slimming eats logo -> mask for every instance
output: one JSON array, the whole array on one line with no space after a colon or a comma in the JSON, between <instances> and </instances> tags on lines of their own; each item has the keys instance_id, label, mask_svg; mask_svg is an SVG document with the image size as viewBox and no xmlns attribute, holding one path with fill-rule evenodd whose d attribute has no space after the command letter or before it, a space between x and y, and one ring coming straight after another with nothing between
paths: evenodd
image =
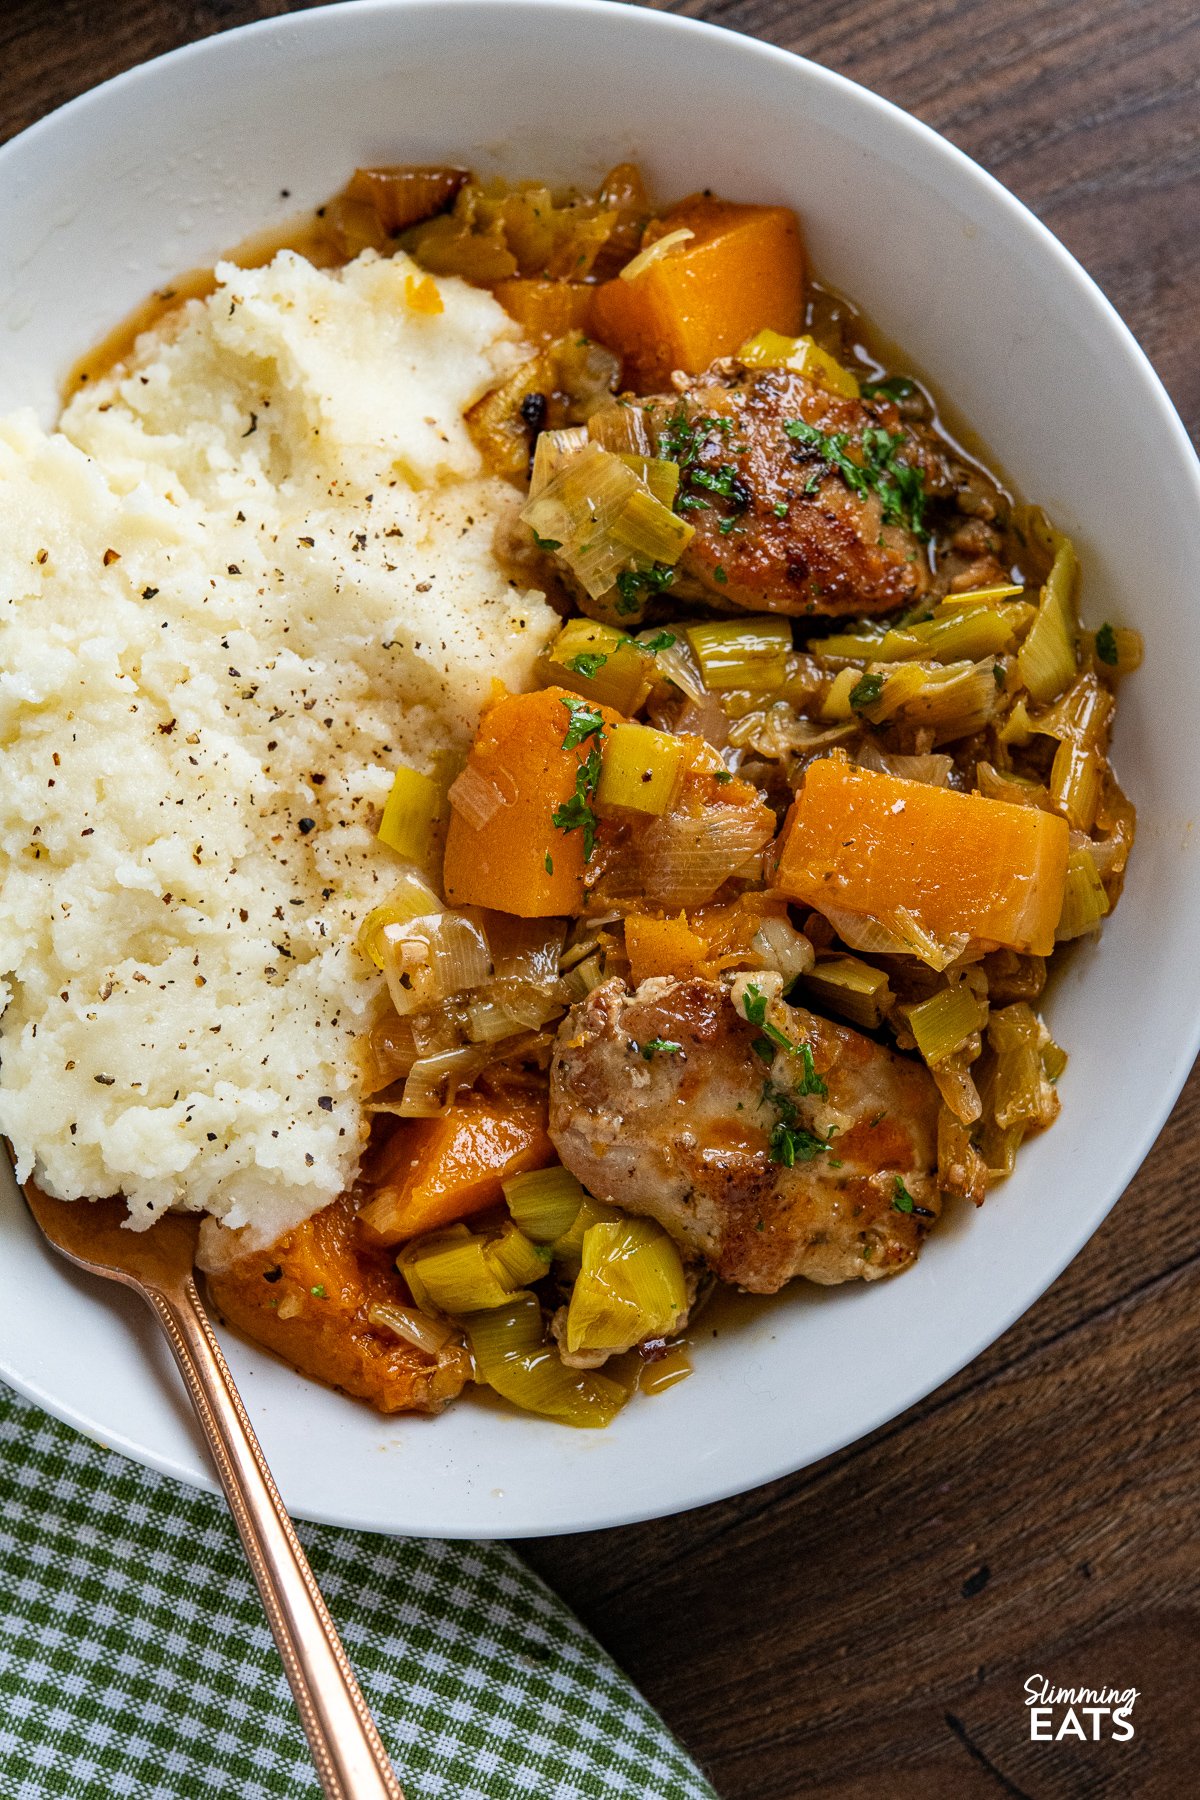
<instances>
[{"instance_id":1,"label":"slimming eats logo","mask_svg":"<svg viewBox=\"0 0 1200 1800\"><path fill-rule=\"evenodd\" d=\"M1061 1741L1071 1739L1098 1742L1108 1738L1115 1742L1129 1741L1136 1735L1130 1715L1139 1692L1136 1688L1119 1689L1056 1688L1039 1673L1028 1678L1025 1683L1026 1704L1030 1711L1030 1738L1039 1741ZM1090 1721L1090 1729L1086 1728L1084 1721Z\"/></svg>"}]
</instances>

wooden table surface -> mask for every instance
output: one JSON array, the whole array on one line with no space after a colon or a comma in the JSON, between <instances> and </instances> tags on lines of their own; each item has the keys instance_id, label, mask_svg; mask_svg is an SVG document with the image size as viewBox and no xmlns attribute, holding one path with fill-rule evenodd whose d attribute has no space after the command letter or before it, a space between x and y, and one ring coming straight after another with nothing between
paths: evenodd
<instances>
[{"instance_id":1,"label":"wooden table surface","mask_svg":"<svg viewBox=\"0 0 1200 1800\"><path fill-rule=\"evenodd\" d=\"M970 1800L1002 1795L1058 1800L1110 1795L1172 1799L1200 1790L1200 1563L1196 1543L1200 1434L1195 1325L1200 1309L1200 1075L1194 1074L1153 1153L1104 1228L1033 1310L959 1376L902 1418L815 1468L723 1504L638 1528L526 1545L528 1558L580 1612L707 1768L726 1800ZM690 0L675 9L783 44L867 84L944 132L1029 203L1095 276L1151 355L1194 438L1200 429L1200 8L1190 0ZM0 138L122 68L212 31L290 9L271 0L10 0L0 8ZM1023 1682L1037 1672L1062 1685L1137 1687L1131 1744L1031 1743Z\"/></svg>"}]
</instances>

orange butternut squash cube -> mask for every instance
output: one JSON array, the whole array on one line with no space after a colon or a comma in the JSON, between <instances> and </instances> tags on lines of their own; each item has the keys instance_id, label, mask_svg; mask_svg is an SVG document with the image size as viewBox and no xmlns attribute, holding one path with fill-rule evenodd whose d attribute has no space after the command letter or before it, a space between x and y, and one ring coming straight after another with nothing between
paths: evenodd
<instances>
[{"instance_id":1,"label":"orange butternut squash cube","mask_svg":"<svg viewBox=\"0 0 1200 1800\"><path fill-rule=\"evenodd\" d=\"M456 804L453 789L444 863L444 894L452 905L475 904L528 918L575 914L581 907L585 871L584 830L556 828L553 814L577 800L583 765L597 741L593 735L572 748L565 747L574 709L588 704L563 689L554 687L536 693L505 696L484 715L466 765L472 792L495 808L485 820L476 806L468 813ZM621 722L621 716L608 707L596 707L608 729Z\"/></svg>"},{"instance_id":2,"label":"orange butternut squash cube","mask_svg":"<svg viewBox=\"0 0 1200 1800\"><path fill-rule=\"evenodd\" d=\"M811 765L786 821L776 881L784 895L820 910L826 905L887 921L903 910L941 941L965 932L974 943L1045 955L1052 951L1063 901L1069 842L1067 821L1051 813L856 768L839 752Z\"/></svg>"},{"instance_id":3,"label":"orange butternut squash cube","mask_svg":"<svg viewBox=\"0 0 1200 1800\"><path fill-rule=\"evenodd\" d=\"M549 342L576 330L584 330L587 326L595 290L594 286L539 278L514 277L494 283L492 290L494 297L522 329L526 336L535 343Z\"/></svg>"},{"instance_id":4,"label":"orange butternut squash cube","mask_svg":"<svg viewBox=\"0 0 1200 1800\"><path fill-rule=\"evenodd\" d=\"M768 328L790 337L799 334L803 326L804 260L797 216L785 207L740 205L697 194L683 201L661 220L664 232L691 229L693 239L673 248L629 280L618 277L596 288L591 317L591 333L623 358L626 382L644 394L665 387L673 369L699 374L716 359L733 353L750 335Z\"/></svg>"},{"instance_id":5,"label":"orange butternut squash cube","mask_svg":"<svg viewBox=\"0 0 1200 1800\"><path fill-rule=\"evenodd\" d=\"M547 1131L546 1106L543 1097L521 1093L494 1098L474 1091L466 1094L441 1118L400 1121L367 1171L375 1192L358 1217L373 1242L397 1243L466 1218L501 1200L503 1180L512 1175L547 1166L556 1159Z\"/></svg>"},{"instance_id":6,"label":"orange butternut squash cube","mask_svg":"<svg viewBox=\"0 0 1200 1800\"><path fill-rule=\"evenodd\" d=\"M346 1194L287 1233L275 1244L208 1273L207 1286L212 1303L230 1324L307 1375L367 1401L383 1414L407 1411L438 1412L461 1391L471 1371L466 1355L451 1348L436 1358L368 1322L371 1305L406 1305L406 1292L390 1253L363 1240L351 1196Z\"/></svg>"},{"instance_id":7,"label":"orange butternut squash cube","mask_svg":"<svg viewBox=\"0 0 1200 1800\"><path fill-rule=\"evenodd\" d=\"M677 917L660 918L632 913L625 921L625 944L631 967L631 982L636 986L649 977L691 974L709 954L707 940L690 927L685 913L681 911Z\"/></svg>"}]
</instances>

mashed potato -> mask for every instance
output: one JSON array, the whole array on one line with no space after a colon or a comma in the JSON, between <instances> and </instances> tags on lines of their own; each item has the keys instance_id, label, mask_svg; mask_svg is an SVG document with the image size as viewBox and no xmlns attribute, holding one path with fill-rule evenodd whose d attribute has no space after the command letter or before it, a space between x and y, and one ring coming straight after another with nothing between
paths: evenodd
<instances>
[{"instance_id":1,"label":"mashed potato","mask_svg":"<svg viewBox=\"0 0 1200 1800\"><path fill-rule=\"evenodd\" d=\"M262 1243L330 1200L354 1177L364 1133L350 1050L377 988L352 943L356 922L391 883L394 860L373 835L397 763L428 769L438 752L464 749L494 681L523 689L555 621L542 596L512 586L490 552L512 490L483 474L462 413L521 353L514 326L489 296L454 279L437 283L444 309L434 316L409 306L419 274L404 255L325 273L285 252L258 272L221 266L217 291L142 340L127 367L74 399L53 436L23 413L0 422L0 1120L28 1174L61 1197L124 1193L139 1224L172 1205L207 1210Z\"/></svg>"}]
</instances>

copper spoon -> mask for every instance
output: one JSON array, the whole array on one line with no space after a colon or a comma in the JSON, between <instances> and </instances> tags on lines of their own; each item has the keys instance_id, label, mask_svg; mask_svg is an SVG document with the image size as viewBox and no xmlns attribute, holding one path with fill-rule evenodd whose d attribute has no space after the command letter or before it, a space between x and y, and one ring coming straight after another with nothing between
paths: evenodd
<instances>
[{"instance_id":1,"label":"copper spoon","mask_svg":"<svg viewBox=\"0 0 1200 1800\"><path fill-rule=\"evenodd\" d=\"M67 1259L84 1270L132 1288L146 1300L168 1340L203 1430L254 1576L289 1682L327 1800L405 1800L386 1752L208 1320L193 1275L198 1228L196 1216L167 1214L144 1232L121 1227L127 1210L119 1200L66 1203L50 1198L30 1182L23 1188L29 1208L47 1240Z\"/></svg>"}]
</instances>

